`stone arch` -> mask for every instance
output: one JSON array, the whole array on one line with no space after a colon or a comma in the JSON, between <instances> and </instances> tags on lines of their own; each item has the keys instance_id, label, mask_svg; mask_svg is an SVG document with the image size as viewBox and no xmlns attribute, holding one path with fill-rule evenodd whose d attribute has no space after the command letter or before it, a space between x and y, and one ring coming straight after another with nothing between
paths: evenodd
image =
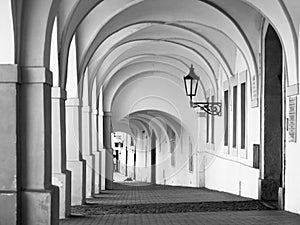
<instances>
[{"instance_id":1,"label":"stone arch","mask_svg":"<svg viewBox=\"0 0 300 225\"><path fill-rule=\"evenodd\" d=\"M242 0L252 6L261 12L268 18L270 22L277 31L280 38L282 42L286 56L287 63L288 77L288 86L287 91L293 94L299 94L299 86L298 88L299 81L298 74L299 70L298 57L298 46L297 42L298 40L295 28L290 15L286 7L286 3L281 0L271 1L273 0L262 1L264 2L260 1ZM269 7L271 3L272 7Z\"/></svg>"},{"instance_id":2,"label":"stone arch","mask_svg":"<svg viewBox=\"0 0 300 225\"><path fill-rule=\"evenodd\" d=\"M198 131L198 125L191 121L197 120L197 115L194 110L190 109L188 101L185 95L180 91L185 92L181 87L180 89L175 85L171 87L169 82L165 81L161 78L159 78L157 85L152 88L146 88L147 86L149 87L149 82L155 82L155 78L154 80L153 77L145 77L142 79L138 79L133 81L129 83L126 89L118 89L118 92L116 93L112 103L111 109L113 112L113 121L117 121L124 117L127 114L146 109L151 110L157 110L162 111L174 116L176 118L180 118L182 126L191 133L197 135ZM160 94L159 90L161 90L160 85L164 86L169 85L169 93ZM135 90L135 94L129 92L133 87ZM126 98L126 104L120 99ZM197 138L195 135L195 139ZM174 89L170 88L173 87Z\"/></svg>"},{"instance_id":3,"label":"stone arch","mask_svg":"<svg viewBox=\"0 0 300 225\"><path fill-rule=\"evenodd\" d=\"M22 28L20 34L19 32L19 37L22 41L20 47L18 64L21 66L29 66L42 67L49 68L50 59L51 37L53 26L54 20L58 10L60 2L60 0L54 0L46 2L30 0L25 3L27 4L22 4L22 15L21 24ZM39 12L38 14L35 12Z\"/></svg>"},{"instance_id":4,"label":"stone arch","mask_svg":"<svg viewBox=\"0 0 300 225\"><path fill-rule=\"evenodd\" d=\"M141 30L142 31L152 27L163 27L165 31L167 29L171 31L174 30L178 36L178 37L183 36L190 35L190 39L192 36L194 41L190 40L189 41L187 36L185 39L173 37L167 38L162 39L162 40L175 42L179 44L184 44L185 41L191 45L197 46L205 51L213 56L220 64L226 72L227 77L231 76L233 69L229 65L224 56L226 52L222 52L216 48L213 44L208 41L207 38L201 36L201 34L186 28L184 26L168 25L152 22L146 27L142 27ZM122 46L130 43L134 43L135 41L150 40L156 40L149 37L139 36L136 32L128 37L124 37L124 41L120 42L114 47L106 53L106 55L114 51ZM94 75L95 77L97 72L100 69L102 64L105 60L103 57L107 58L107 56L103 56L103 52L108 48L100 46L97 50L93 56L92 63L93 65L97 63L99 65L93 67L97 67L96 68L94 73L91 78L92 80ZM203 44L197 42L202 41ZM179 33L183 33L180 36ZM197 38L198 41L194 39ZM196 49L195 47L192 48ZM139 26L135 25L133 26ZM137 36L137 38L134 37ZM158 39L161 40L161 38ZM158 32L161 33L163 32Z\"/></svg>"},{"instance_id":5,"label":"stone arch","mask_svg":"<svg viewBox=\"0 0 300 225\"><path fill-rule=\"evenodd\" d=\"M279 189L282 185L282 164L283 134L284 130L282 126L282 116L283 84L283 50L281 42L277 33L271 25L268 25L264 36L264 53L263 57L264 61L263 81L262 111L263 124L262 131L262 142L263 160L261 168L263 179L261 183L261 198L265 200L279 200Z\"/></svg>"}]
</instances>

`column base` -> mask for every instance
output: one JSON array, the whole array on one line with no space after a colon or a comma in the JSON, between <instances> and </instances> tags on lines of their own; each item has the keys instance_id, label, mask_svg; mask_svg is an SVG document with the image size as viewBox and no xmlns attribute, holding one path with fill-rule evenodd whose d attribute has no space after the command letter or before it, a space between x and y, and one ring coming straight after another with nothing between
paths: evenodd
<instances>
[{"instance_id":1,"label":"column base","mask_svg":"<svg viewBox=\"0 0 300 225\"><path fill-rule=\"evenodd\" d=\"M71 205L79 205L84 204L86 200L85 196L86 188L85 190L86 184L86 164L85 160L81 161L67 161L67 169L71 171Z\"/></svg>"},{"instance_id":2,"label":"column base","mask_svg":"<svg viewBox=\"0 0 300 225\"><path fill-rule=\"evenodd\" d=\"M31 225L35 224L52 225L57 225L59 222L59 188L55 186L51 186L47 189L41 190L27 190L21 191L21 206L20 213L22 225Z\"/></svg>"},{"instance_id":3,"label":"column base","mask_svg":"<svg viewBox=\"0 0 300 225\"><path fill-rule=\"evenodd\" d=\"M99 151L95 151L97 152L93 152L95 159L95 168L94 166L95 177L94 188L95 194L99 194L101 190L101 172L100 168L101 164L101 152Z\"/></svg>"},{"instance_id":4,"label":"column base","mask_svg":"<svg viewBox=\"0 0 300 225\"><path fill-rule=\"evenodd\" d=\"M95 191L94 191L95 173L94 169L95 167L95 159L94 155L90 154L92 155L83 155L83 157L86 162L86 198L89 198L94 197Z\"/></svg>"},{"instance_id":5,"label":"column base","mask_svg":"<svg viewBox=\"0 0 300 225\"><path fill-rule=\"evenodd\" d=\"M67 170L63 173L53 173L52 176L52 184L58 187L59 187L59 200L60 198L59 205L59 218L62 219L63 219L70 216L71 212L71 172Z\"/></svg>"},{"instance_id":6,"label":"column base","mask_svg":"<svg viewBox=\"0 0 300 225\"><path fill-rule=\"evenodd\" d=\"M271 179L261 179L259 182L260 188L259 186L260 191L260 195L262 200L274 201L278 201L278 193L280 185L280 181L279 180Z\"/></svg>"},{"instance_id":7,"label":"column base","mask_svg":"<svg viewBox=\"0 0 300 225\"><path fill-rule=\"evenodd\" d=\"M17 219L18 215L17 208L17 192L11 191L0 191L0 206L2 206L0 212L1 224L17 225Z\"/></svg>"},{"instance_id":8,"label":"column base","mask_svg":"<svg viewBox=\"0 0 300 225\"><path fill-rule=\"evenodd\" d=\"M107 179L106 177L105 182L105 189L108 190L112 190L113 188L113 181L111 179Z\"/></svg>"},{"instance_id":9,"label":"column base","mask_svg":"<svg viewBox=\"0 0 300 225\"><path fill-rule=\"evenodd\" d=\"M284 210L285 206L285 197L284 199L285 195L285 188L281 187L280 187L278 191L278 209L283 210Z\"/></svg>"}]
</instances>

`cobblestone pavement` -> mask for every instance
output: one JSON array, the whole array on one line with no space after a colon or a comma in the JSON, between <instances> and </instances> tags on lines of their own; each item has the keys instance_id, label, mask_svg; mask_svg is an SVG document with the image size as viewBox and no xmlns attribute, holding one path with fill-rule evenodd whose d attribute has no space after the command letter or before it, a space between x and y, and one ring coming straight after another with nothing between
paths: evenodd
<instances>
[{"instance_id":1,"label":"cobblestone pavement","mask_svg":"<svg viewBox=\"0 0 300 225\"><path fill-rule=\"evenodd\" d=\"M136 182L124 182L120 183L113 183L113 190L103 191L100 195L96 195L96 198L88 200L88 203L99 203L107 205L139 204L164 203L171 203L194 202L200 202L223 201L245 201L249 199L234 195L222 192L218 192L205 189L191 188L172 186L155 185L151 185L146 183Z\"/></svg>"},{"instance_id":2,"label":"cobblestone pavement","mask_svg":"<svg viewBox=\"0 0 300 225\"><path fill-rule=\"evenodd\" d=\"M226 193L213 191L205 189L178 187L155 185L149 185L144 183L130 182L125 182L121 183L114 183L113 190L107 190L91 199L87 199L87 204L82 206L76 206L72 208L72 217L61 221L60 224L65 225L113 225L120 224L137 225L164 224L168 225L189 224L201 224L208 225L213 224L217 225L230 224L244 225L248 224L263 225L267 224L283 225L288 224L295 225L300 224L300 215L290 213L282 211L273 210L260 202Z\"/></svg>"}]
</instances>

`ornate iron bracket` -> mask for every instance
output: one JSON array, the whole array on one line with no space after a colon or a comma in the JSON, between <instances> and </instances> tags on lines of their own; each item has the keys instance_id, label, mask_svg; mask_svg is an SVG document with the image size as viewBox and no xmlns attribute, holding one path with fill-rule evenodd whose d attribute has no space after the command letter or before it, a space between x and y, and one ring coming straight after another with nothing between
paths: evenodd
<instances>
[{"instance_id":1,"label":"ornate iron bracket","mask_svg":"<svg viewBox=\"0 0 300 225\"><path fill-rule=\"evenodd\" d=\"M191 101L190 103L192 108L196 108L199 107L204 111L212 115L216 115L221 116L222 114L222 103L220 102L193 102Z\"/></svg>"}]
</instances>

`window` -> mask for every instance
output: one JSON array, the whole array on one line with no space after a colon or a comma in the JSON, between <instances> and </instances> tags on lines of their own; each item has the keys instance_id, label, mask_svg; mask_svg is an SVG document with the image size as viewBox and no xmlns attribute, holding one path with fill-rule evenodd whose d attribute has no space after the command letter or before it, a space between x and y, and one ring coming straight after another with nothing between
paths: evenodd
<instances>
[{"instance_id":1,"label":"window","mask_svg":"<svg viewBox=\"0 0 300 225\"><path fill-rule=\"evenodd\" d=\"M192 172L193 172L193 148L192 143L190 138L189 141L189 171Z\"/></svg>"},{"instance_id":2,"label":"window","mask_svg":"<svg viewBox=\"0 0 300 225\"><path fill-rule=\"evenodd\" d=\"M229 117L228 119L229 115L228 111L229 109L229 101L228 96L229 98L229 93L227 89L225 92L224 90L224 146L228 146L229 135L228 134L229 130L228 123Z\"/></svg>"},{"instance_id":3,"label":"window","mask_svg":"<svg viewBox=\"0 0 300 225\"><path fill-rule=\"evenodd\" d=\"M236 141L237 125L237 86L234 86L233 89L233 140L232 147L235 148L236 148Z\"/></svg>"},{"instance_id":4,"label":"window","mask_svg":"<svg viewBox=\"0 0 300 225\"><path fill-rule=\"evenodd\" d=\"M117 142L115 142L115 146L116 148L119 147L119 143Z\"/></svg>"},{"instance_id":5,"label":"window","mask_svg":"<svg viewBox=\"0 0 300 225\"><path fill-rule=\"evenodd\" d=\"M209 143L209 132L210 128L209 126L210 124L209 119L209 115L210 114L206 113L206 143ZM209 102L209 98L207 98L207 102Z\"/></svg>"},{"instance_id":6,"label":"window","mask_svg":"<svg viewBox=\"0 0 300 225\"><path fill-rule=\"evenodd\" d=\"M131 138L130 141L130 145L133 146L134 146L134 141L133 137L129 137Z\"/></svg>"},{"instance_id":7,"label":"window","mask_svg":"<svg viewBox=\"0 0 300 225\"><path fill-rule=\"evenodd\" d=\"M245 120L246 114L246 87L245 83L242 83L241 86L241 149L245 149L245 126L246 124Z\"/></svg>"}]
</instances>

